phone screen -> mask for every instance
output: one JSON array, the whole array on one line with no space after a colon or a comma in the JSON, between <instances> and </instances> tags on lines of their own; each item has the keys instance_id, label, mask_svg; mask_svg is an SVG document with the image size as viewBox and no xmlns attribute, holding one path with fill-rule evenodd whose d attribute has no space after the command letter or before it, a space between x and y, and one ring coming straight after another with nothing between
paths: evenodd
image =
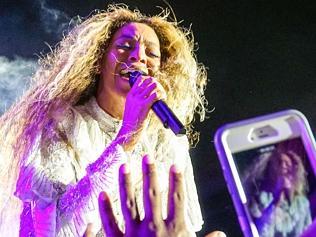
<instances>
[{"instance_id":1,"label":"phone screen","mask_svg":"<svg viewBox=\"0 0 316 237\"><path fill-rule=\"evenodd\" d=\"M232 154L247 199L246 205L248 214L256 226L259 233L260 237L297 237L301 235L306 228L316 216L316 183L315 174L310 163L310 158L305 150L301 137L291 138L291 139L240 152L236 152Z\"/></svg>"}]
</instances>

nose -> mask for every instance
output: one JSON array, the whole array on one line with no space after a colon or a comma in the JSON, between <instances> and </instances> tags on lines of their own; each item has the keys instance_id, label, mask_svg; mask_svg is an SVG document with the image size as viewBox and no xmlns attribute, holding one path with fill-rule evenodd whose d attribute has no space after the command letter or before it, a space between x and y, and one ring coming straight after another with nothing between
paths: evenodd
<instances>
[{"instance_id":1,"label":"nose","mask_svg":"<svg viewBox=\"0 0 316 237\"><path fill-rule=\"evenodd\" d=\"M145 50L145 47L141 44L137 44L130 52L129 58L130 62L139 62L145 64L147 63L147 58Z\"/></svg>"}]
</instances>

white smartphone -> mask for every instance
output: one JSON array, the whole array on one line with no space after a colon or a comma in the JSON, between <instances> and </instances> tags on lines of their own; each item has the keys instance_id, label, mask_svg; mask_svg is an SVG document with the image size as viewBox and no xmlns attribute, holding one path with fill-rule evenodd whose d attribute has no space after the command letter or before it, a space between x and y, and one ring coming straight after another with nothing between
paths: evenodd
<instances>
[{"instance_id":1,"label":"white smartphone","mask_svg":"<svg viewBox=\"0 0 316 237\"><path fill-rule=\"evenodd\" d=\"M218 129L215 136L215 145L227 185L235 207L242 231L246 237L299 237L310 224L316 216L316 157L315 140L307 120L303 114L295 110L287 110L225 125Z\"/></svg>"}]
</instances>

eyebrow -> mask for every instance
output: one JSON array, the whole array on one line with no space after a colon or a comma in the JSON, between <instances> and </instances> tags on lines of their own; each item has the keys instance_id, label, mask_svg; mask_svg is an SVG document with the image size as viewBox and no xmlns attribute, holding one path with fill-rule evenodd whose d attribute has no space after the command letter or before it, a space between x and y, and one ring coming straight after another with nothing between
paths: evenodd
<instances>
[{"instance_id":1,"label":"eyebrow","mask_svg":"<svg viewBox=\"0 0 316 237\"><path fill-rule=\"evenodd\" d=\"M124 34L120 36L116 39L118 40L124 38L135 40L136 40L135 36L133 36L126 34ZM158 47L160 46L156 43L152 41L144 40L144 42L148 45Z\"/></svg>"}]
</instances>

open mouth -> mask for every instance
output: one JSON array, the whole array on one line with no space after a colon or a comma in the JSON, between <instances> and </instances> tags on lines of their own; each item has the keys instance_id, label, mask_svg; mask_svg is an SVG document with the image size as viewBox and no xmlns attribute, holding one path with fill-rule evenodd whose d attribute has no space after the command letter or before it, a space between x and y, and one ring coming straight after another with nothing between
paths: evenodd
<instances>
[{"instance_id":1,"label":"open mouth","mask_svg":"<svg viewBox=\"0 0 316 237\"><path fill-rule=\"evenodd\" d=\"M148 76L148 71L146 70L141 69L137 68L124 68L126 69L122 69L119 73L120 76L125 78L129 79L131 73L135 72L136 71L140 72L141 74L146 76L147 74Z\"/></svg>"}]
</instances>

